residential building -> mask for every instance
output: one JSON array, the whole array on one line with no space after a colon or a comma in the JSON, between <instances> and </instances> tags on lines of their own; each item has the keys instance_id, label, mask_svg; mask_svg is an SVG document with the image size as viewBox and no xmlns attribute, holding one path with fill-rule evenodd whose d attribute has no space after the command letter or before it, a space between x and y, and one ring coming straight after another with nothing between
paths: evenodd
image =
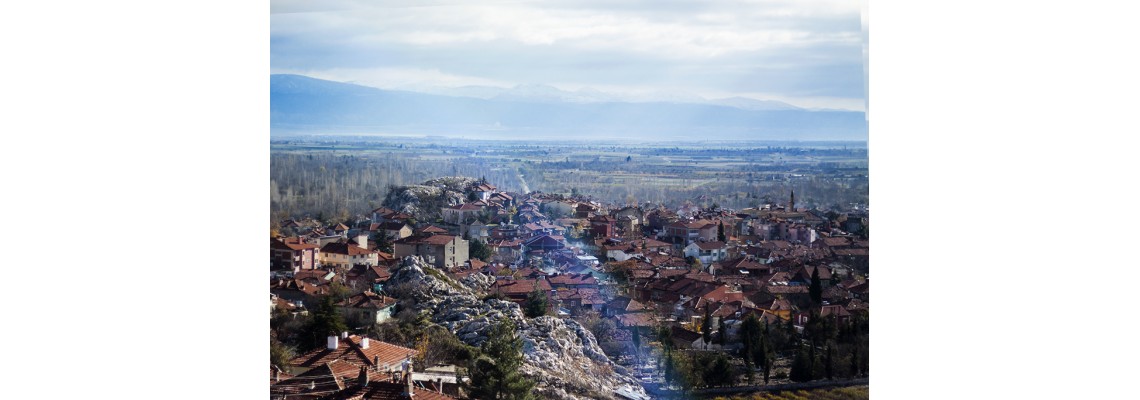
<instances>
[{"instance_id":1,"label":"residential building","mask_svg":"<svg viewBox=\"0 0 1140 400\"><path fill-rule=\"evenodd\" d=\"M422 234L394 241L394 254L396 258L401 259L408 256L420 256L427 262L438 268L448 269L461 266L469 260L469 242L459 236L443 234Z\"/></svg>"}]
</instances>

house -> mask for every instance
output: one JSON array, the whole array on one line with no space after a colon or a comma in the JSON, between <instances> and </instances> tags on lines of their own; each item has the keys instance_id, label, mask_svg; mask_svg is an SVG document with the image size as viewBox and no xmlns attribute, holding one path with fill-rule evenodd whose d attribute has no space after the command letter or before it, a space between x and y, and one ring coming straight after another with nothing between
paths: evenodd
<instances>
[{"instance_id":1,"label":"house","mask_svg":"<svg viewBox=\"0 0 1140 400\"><path fill-rule=\"evenodd\" d=\"M516 239L517 240L501 240L488 242L487 244L491 249L493 254L497 257L504 260L516 260L522 255L522 246L521 241Z\"/></svg>"},{"instance_id":2,"label":"house","mask_svg":"<svg viewBox=\"0 0 1140 400\"><path fill-rule=\"evenodd\" d=\"M318 245L306 242L303 238L296 237L279 240L271 238L271 270L286 271L291 271L295 272L305 269L314 269L320 267L319 258L320 253Z\"/></svg>"},{"instance_id":3,"label":"house","mask_svg":"<svg viewBox=\"0 0 1140 400\"><path fill-rule=\"evenodd\" d=\"M533 237L522 241L522 244L528 253L534 251L539 251L548 252L561 249L565 247L562 240L557 237L543 234L539 236Z\"/></svg>"},{"instance_id":4,"label":"house","mask_svg":"<svg viewBox=\"0 0 1140 400\"><path fill-rule=\"evenodd\" d=\"M704 349L706 345L704 341L701 333L691 331L678 326L673 326L671 329L671 338L676 348L687 349Z\"/></svg>"},{"instance_id":5,"label":"house","mask_svg":"<svg viewBox=\"0 0 1140 400\"><path fill-rule=\"evenodd\" d=\"M338 336L328 336L325 346L300 355L290 360L289 364L295 368L313 368L335 360L340 360L367 367L381 367L385 365L397 365L409 356L413 357L417 354L416 350L372 339L365 336L351 335L345 332Z\"/></svg>"},{"instance_id":6,"label":"house","mask_svg":"<svg viewBox=\"0 0 1140 400\"><path fill-rule=\"evenodd\" d=\"M466 233L466 237L470 240L484 240L490 237L490 231L492 226L484 223L480 221L475 221L467 227Z\"/></svg>"},{"instance_id":7,"label":"house","mask_svg":"<svg viewBox=\"0 0 1140 400\"><path fill-rule=\"evenodd\" d=\"M552 288L589 288L596 287L598 283L596 279L590 274L559 274L548 277L547 280Z\"/></svg>"},{"instance_id":8,"label":"house","mask_svg":"<svg viewBox=\"0 0 1140 400\"><path fill-rule=\"evenodd\" d=\"M473 203L466 203L440 209L442 218L445 223L453 224L457 225L470 223L476 220L480 214L484 212L485 207L477 205Z\"/></svg>"},{"instance_id":9,"label":"house","mask_svg":"<svg viewBox=\"0 0 1140 400\"><path fill-rule=\"evenodd\" d=\"M329 393L342 390L348 387L353 378L358 376L361 366L343 360L332 360L309 369L301 374L283 379L280 373L275 373L275 378L271 381L270 392L271 399L319 399Z\"/></svg>"},{"instance_id":10,"label":"house","mask_svg":"<svg viewBox=\"0 0 1140 400\"><path fill-rule=\"evenodd\" d=\"M653 311L652 307L626 296L618 296L603 306L603 314L608 317L634 313L639 313L649 311Z\"/></svg>"},{"instance_id":11,"label":"house","mask_svg":"<svg viewBox=\"0 0 1140 400\"><path fill-rule=\"evenodd\" d=\"M422 234L398 240L394 244L394 256L399 259L410 256L420 256L427 262L439 268L448 269L461 266L468 261L469 257L468 241L457 236L442 234Z\"/></svg>"},{"instance_id":12,"label":"house","mask_svg":"<svg viewBox=\"0 0 1140 400\"><path fill-rule=\"evenodd\" d=\"M337 312L341 314L347 321L355 322L355 326L369 326L373 324L384 322L392 316L391 312L397 301L396 299L385 296L375 293L370 290L365 290L364 292L357 294L337 303Z\"/></svg>"},{"instance_id":13,"label":"house","mask_svg":"<svg viewBox=\"0 0 1140 400\"><path fill-rule=\"evenodd\" d=\"M373 224L374 228L373 230L380 231L390 240L398 240L412 235L413 231L410 225L404 221L389 221L384 223Z\"/></svg>"},{"instance_id":14,"label":"house","mask_svg":"<svg viewBox=\"0 0 1140 400\"><path fill-rule=\"evenodd\" d=\"M491 202L498 203L505 207L510 207L514 206L514 198L506 193L500 192L496 192L489 197L486 201Z\"/></svg>"},{"instance_id":15,"label":"house","mask_svg":"<svg viewBox=\"0 0 1140 400\"><path fill-rule=\"evenodd\" d=\"M472 186L470 190L475 193L478 199L486 201L490 199L492 195L496 193L497 187L488 183L484 179L478 183Z\"/></svg>"},{"instance_id":16,"label":"house","mask_svg":"<svg viewBox=\"0 0 1140 400\"><path fill-rule=\"evenodd\" d=\"M575 217L584 219L593 217L598 210L597 206L587 203L578 203L575 209Z\"/></svg>"},{"instance_id":17,"label":"house","mask_svg":"<svg viewBox=\"0 0 1140 400\"><path fill-rule=\"evenodd\" d=\"M541 278L531 279L515 279L507 277L504 279L496 279L488 291L492 293L502 294L512 301L519 303L524 302L529 294L537 288L544 293L549 294L552 288L546 280Z\"/></svg>"},{"instance_id":18,"label":"house","mask_svg":"<svg viewBox=\"0 0 1140 400\"><path fill-rule=\"evenodd\" d=\"M591 232L593 236L602 238L609 237L616 235L616 221L614 218L607 216L596 216L589 219Z\"/></svg>"},{"instance_id":19,"label":"house","mask_svg":"<svg viewBox=\"0 0 1140 400\"><path fill-rule=\"evenodd\" d=\"M665 227L665 237L674 243L685 244L700 240L709 241L717 241L718 225L709 220L693 220L695 221L683 222L679 221L670 224Z\"/></svg>"},{"instance_id":20,"label":"house","mask_svg":"<svg viewBox=\"0 0 1140 400\"><path fill-rule=\"evenodd\" d=\"M684 248L684 253L686 257L693 257L699 259L704 265L708 265L714 262L727 259L727 247L724 242L715 241L713 242L693 242Z\"/></svg>"},{"instance_id":21,"label":"house","mask_svg":"<svg viewBox=\"0 0 1140 400\"><path fill-rule=\"evenodd\" d=\"M320 255L322 265L331 268L350 269L355 265L360 265L375 266L379 264L379 257L376 251L367 248L367 236L362 235L357 237L356 243L348 243L344 242L330 243L321 248Z\"/></svg>"}]
</instances>

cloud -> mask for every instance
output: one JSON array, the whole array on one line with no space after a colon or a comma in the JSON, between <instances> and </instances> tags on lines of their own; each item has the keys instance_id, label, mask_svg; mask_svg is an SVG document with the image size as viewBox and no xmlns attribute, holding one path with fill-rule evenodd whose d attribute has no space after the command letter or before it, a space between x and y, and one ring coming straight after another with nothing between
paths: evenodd
<instances>
[{"instance_id":1,"label":"cloud","mask_svg":"<svg viewBox=\"0 0 1140 400\"><path fill-rule=\"evenodd\" d=\"M271 6L271 59L273 70L309 71L381 81L407 81L417 77L443 84L450 82L559 83L570 85L676 89L693 92L774 93L787 97L865 98L860 2L744 1L737 2L635 1L615 5L601 1L517 1L474 5L449 2L369 2L341 0L314 6L309 2L274 1ZM383 73L393 73L393 78L377 79Z\"/></svg>"}]
</instances>

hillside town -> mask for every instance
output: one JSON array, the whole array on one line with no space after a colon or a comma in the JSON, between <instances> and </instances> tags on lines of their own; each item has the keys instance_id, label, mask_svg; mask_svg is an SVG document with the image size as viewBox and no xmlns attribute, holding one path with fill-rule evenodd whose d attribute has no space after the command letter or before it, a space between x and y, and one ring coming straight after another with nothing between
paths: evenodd
<instances>
[{"instance_id":1,"label":"hillside town","mask_svg":"<svg viewBox=\"0 0 1140 400\"><path fill-rule=\"evenodd\" d=\"M270 398L307 399L483 398L478 364L499 342L495 332L501 324L521 341L518 378L532 383L535 392L546 398L667 398L706 390L763 390L767 387L867 380L868 375L869 267L869 221L866 207L832 211L797 207L795 191L782 200L734 211L694 199L675 207L646 203L606 203L578 193L504 192L485 179L451 177L389 191L383 205L340 222L301 217L274 222L271 233L270 305L271 325Z\"/></svg>"}]
</instances>

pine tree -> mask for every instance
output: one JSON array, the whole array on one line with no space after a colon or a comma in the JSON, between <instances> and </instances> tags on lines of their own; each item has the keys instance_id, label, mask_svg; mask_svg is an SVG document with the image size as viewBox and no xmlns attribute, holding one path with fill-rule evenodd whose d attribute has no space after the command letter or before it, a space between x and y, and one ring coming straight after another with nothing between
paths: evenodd
<instances>
[{"instance_id":1,"label":"pine tree","mask_svg":"<svg viewBox=\"0 0 1140 400\"><path fill-rule=\"evenodd\" d=\"M707 349L708 344L711 340L711 313L710 308L708 303L706 303L705 308L704 318L702 322L701 328L702 334L702 338L706 348Z\"/></svg>"},{"instance_id":2,"label":"pine tree","mask_svg":"<svg viewBox=\"0 0 1140 400\"><path fill-rule=\"evenodd\" d=\"M533 318L546 315L548 307L548 301L546 293L540 289L536 283L534 288L528 295L524 305L524 313L529 318Z\"/></svg>"},{"instance_id":3,"label":"pine tree","mask_svg":"<svg viewBox=\"0 0 1140 400\"><path fill-rule=\"evenodd\" d=\"M723 222L720 222L718 228L718 240L721 242L727 242L726 238L725 229Z\"/></svg>"},{"instance_id":4,"label":"pine tree","mask_svg":"<svg viewBox=\"0 0 1140 400\"><path fill-rule=\"evenodd\" d=\"M534 398L531 391L536 384L519 373L523 358L521 351L522 339L515 334L515 326L509 319L505 319L491 329L488 339L481 348L481 355L474 360L469 367L470 381L466 388L471 398L480 399L499 399L528 400Z\"/></svg>"},{"instance_id":5,"label":"pine tree","mask_svg":"<svg viewBox=\"0 0 1140 400\"><path fill-rule=\"evenodd\" d=\"M343 318L336 310L336 299L331 296L324 296L320 300L315 310L312 312L313 318L305 330L308 339L306 344L315 347L326 340L327 336L337 335L348 330L348 328Z\"/></svg>"}]
</instances>

